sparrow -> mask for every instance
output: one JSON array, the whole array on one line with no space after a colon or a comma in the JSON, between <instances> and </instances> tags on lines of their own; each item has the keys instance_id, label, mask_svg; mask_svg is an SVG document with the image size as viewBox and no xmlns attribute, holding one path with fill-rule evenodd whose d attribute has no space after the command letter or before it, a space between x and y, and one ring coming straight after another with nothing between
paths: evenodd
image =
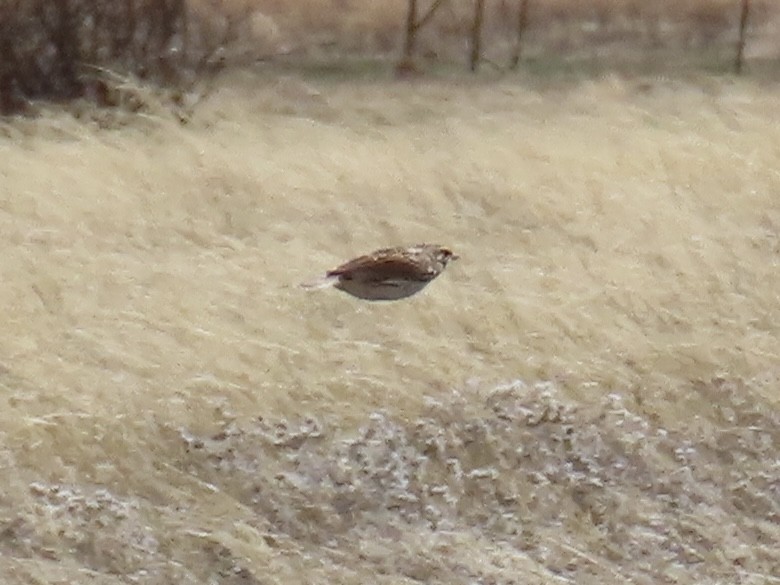
<instances>
[{"instance_id":1,"label":"sparrow","mask_svg":"<svg viewBox=\"0 0 780 585\"><path fill-rule=\"evenodd\" d=\"M377 250L369 254L357 257L333 269L326 272L325 276L311 282L300 284L305 289L319 289L333 287L357 298L373 301L384 301L397 300L412 296L420 291L443 272L449 262L460 258L448 248L432 244L421 244L408 247L396 247Z\"/></svg>"}]
</instances>

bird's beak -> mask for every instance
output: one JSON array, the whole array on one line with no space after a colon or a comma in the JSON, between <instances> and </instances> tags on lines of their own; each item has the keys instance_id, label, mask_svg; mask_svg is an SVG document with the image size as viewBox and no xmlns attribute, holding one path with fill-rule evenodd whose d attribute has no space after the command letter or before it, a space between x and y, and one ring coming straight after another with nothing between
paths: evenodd
<instances>
[{"instance_id":1,"label":"bird's beak","mask_svg":"<svg viewBox=\"0 0 780 585\"><path fill-rule=\"evenodd\" d=\"M452 254L450 258L450 260L454 261L460 259L460 256L456 254Z\"/></svg>"}]
</instances>

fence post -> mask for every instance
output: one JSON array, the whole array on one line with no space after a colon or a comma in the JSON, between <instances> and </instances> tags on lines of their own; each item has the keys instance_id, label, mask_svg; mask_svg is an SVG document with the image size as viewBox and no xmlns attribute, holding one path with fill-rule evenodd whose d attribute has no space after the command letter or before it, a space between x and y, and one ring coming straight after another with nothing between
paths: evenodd
<instances>
[{"instance_id":1,"label":"fence post","mask_svg":"<svg viewBox=\"0 0 780 585\"><path fill-rule=\"evenodd\" d=\"M750 8L750 0L741 0L741 12L740 17L739 32L735 62L735 72L737 75L742 74L744 57L744 51L746 40L746 34L747 24Z\"/></svg>"},{"instance_id":2,"label":"fence post","mask_svg":"<svg viewBox=\"0 0 780 585\"><path fill-rule=\"evenodd\" d=\"M481 52L481 31L484 18L484 10L485 0L475 0L475 9L471 38L470 70L474 72L476 71L479 63Z\"/></svg>"},{"instance_id":3,"label":"fence post","mask_svg":"<svg viewBox=\"0 0 780 585\"><path fill-rule=\"evenodd\" d=\"M511 70L516 70L520 61L522 53L522 38L528 22L528 10L529 0L520 0L520 4L516 24L516 34L515 43L509 66Z\"/></svg>"}]
</instances>

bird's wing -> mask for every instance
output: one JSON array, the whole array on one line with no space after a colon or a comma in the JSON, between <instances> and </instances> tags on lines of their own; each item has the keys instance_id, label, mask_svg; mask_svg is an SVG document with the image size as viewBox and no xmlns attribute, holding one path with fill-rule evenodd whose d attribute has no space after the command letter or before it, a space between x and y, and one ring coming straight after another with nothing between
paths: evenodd
<instances>
[{"instance_id":1,"label":"bird's wing","mask_svg":"<svg viewBox=\"0 0 780 585\"><path fill-rule=\"evenodd\" d=\"M328 272L327 276L338 276L349 279L359 279L365 281L379 281L395 279L428 280L428 274L421 271L419 266L405 256L392 254L384 255L372 254L354 259Z\"/></svg>"},{"instance_id":2,"label":"bird's wing","mask_svg":"<svg viewBox=\"0 0 780 585\"><path fill-rule=\"evenodd\" d=\"M374 251L369 254L357 257L327 272L327 275L338 276L383 260L400 256L401 248L387 248Z\"/></svg>"}]
</instances>

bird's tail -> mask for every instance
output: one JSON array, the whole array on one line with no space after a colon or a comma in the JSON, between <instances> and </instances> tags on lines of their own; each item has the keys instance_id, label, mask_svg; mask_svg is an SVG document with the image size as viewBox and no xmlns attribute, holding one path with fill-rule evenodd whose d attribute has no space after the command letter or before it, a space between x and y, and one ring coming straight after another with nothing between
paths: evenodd
<instances>
[{"instance_id":1,"label":"bird's tail","mask_svg":"<svg viewBox=\"0 0 780 585\"><path fill-rule=\"evenodd\" d=\"M322 276L310 281L303 282L299 286L304 289L312 290L323 289L328 288L334 285L338 280L338 276L329 276L325 275L327 276Z\"/></svg>"}]
</instances>

